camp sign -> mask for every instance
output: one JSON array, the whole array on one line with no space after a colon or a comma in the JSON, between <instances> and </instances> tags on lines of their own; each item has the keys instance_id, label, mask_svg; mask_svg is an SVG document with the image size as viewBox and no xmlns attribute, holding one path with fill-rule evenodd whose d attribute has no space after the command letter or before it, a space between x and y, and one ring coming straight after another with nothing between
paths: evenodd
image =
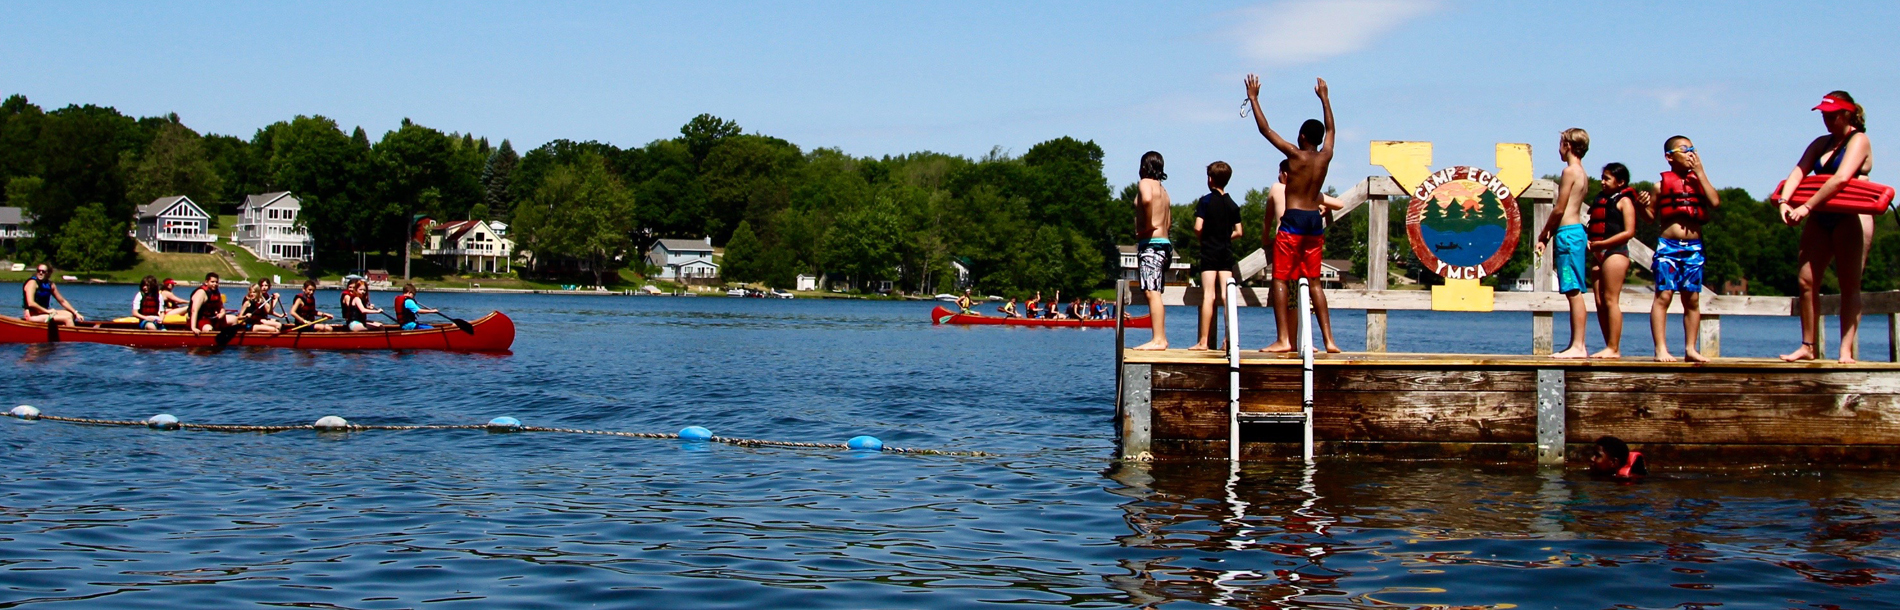
<instances>
[{"instance_id":1,"label":"camp sign","mask_svg":"<svg viewBox=\"0 0 1900 610\"><path fill-rule=\"evenodd\" d=\"M1491 172L1475 167L1457 166L1436 171L1416 187L1406 216L1406 225L1414 253L1427 268L1445 279L1476 280L1493 274L1507 262L1516 250L1522 221L1516 199L1511 190Z\"/></svg>"}]
</instances>

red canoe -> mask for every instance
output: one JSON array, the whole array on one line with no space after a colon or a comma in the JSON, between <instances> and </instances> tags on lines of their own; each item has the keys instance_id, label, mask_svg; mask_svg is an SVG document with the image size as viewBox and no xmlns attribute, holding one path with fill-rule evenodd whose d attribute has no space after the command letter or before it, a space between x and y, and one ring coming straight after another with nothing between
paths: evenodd
<instances>
[{"instance_id":1,"label":"red canoe","mask_svg":"<svg viewBox=\"0 0 1900 610\"><path fill-rule=\"evenodd\" d=\"M1061 320L1014 318L1008 318L975 314L959 314L938 305L932 312L932 324L979 325L996 325L1075 328L1079 327L1100 328L1111 328L1115 326L1115 320L1081 320L1069 319ZM1149 316L1129 317L1123 323L1124 328L1149 328L1151 323Z\"/></svg>"},{"instance_id":2,"label":"red canoe","mask_svg":"<svg viewBox=\"0 0 1900 610\"><path fill-rule=\"evenodd\" d=\"M357 332L297 332L282 334L235 332L221 346L219 333L195 334L185 330L141 330L130 324L110 323L84 323L75 327L60 326L50 329L43 323L28 322L16 317L0 316L0 343L84 342L147 348L217 347L223 346L278 347L323 350L441 350L467 352L507 352L515 337L515 325L504 313L494 312L470 322L472 334L444 321L434 328L414 330L380 330Z\"/></svg>"}]
</instances>

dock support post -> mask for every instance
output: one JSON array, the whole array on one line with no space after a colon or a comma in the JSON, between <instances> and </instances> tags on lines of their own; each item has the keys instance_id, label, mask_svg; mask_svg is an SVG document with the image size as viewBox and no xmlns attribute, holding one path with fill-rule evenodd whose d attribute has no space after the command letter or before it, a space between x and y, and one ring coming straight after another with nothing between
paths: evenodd
<instances>
[{"instance_id":1,"label":"dock support post","mask_svg":"<svg viewBox=\"0 0 1900 610\"><path fill-rule=\"evenodd\" d=\"M1146 459L1150 456L1152 409L1152 364L1124 364L1120 370L1121 384L1120 410L1117 419L1122 459Z\"/></svg>"},{"instance_id":2,"label":"dock support post","mask_svg":"<svg viewBox=\"0 0 1900 610\"><path fill-rule=\"evenodd\" d=\"M1893 314L1891 313L1886 315L1888 328L1889 348L1889 353L1890 361L1895 362L1900 362L1900 314Z\"/></svg>"},{"instance_id":3,"label":"dock support post","mask_svg":"<svg viewBox=\"0 0 1900 610\"><path fill-rule=\"evenodd\" d=\"M1532 354L1540 356L1548 355L1553 353L1553 337L1554 327L1553 312L1533 312L1533 339Z\"/></svg>"},{"instance_id":4,"label":"dock support post","mask_svg":"<svg viewBox=\"0 0 1900 610\"><path fill-rule=\"evenodd\" d=\"M1564 463L1566 435L1565 408L1565 371L1561 369L1539 369L1537 389L1537 459L1539 466L1560 466Z\"/></svg>"},{"instance_id":5,"label":"dock support post","mask_svg":"<svg viewBox=\"0 0 1900 610\"><path fill-rule=\"evenodd\" d=\"M1387 351L1387 310L1379 309L1368 309L1365 314L1367 326L1366 335L1366 352L1382 353Z\"/></svg>"},{"instance_id":6,"label":"dock support post","mask_svg":"<svg viewBox=\"0 0 1900 610\"><path fill-rule=\"evenodd\" d=\"M1721 320L1719 315L1703 314L1700 320L1699 337L1700 353L1710 358L1720 357L1721 339Z\"/></svg>"}]
</instances>

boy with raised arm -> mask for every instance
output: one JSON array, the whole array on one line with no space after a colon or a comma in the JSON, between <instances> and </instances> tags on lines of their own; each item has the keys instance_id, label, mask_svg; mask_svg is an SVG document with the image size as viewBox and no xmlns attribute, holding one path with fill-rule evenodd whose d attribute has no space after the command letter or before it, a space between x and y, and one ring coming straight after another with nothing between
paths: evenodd
<instances>
[{"instance_id":1,"label":"boy with raised arm","mask_svg":"<svg viewBox=\"0 0 1900 610\"><path fill-rule=\"evenodd\" d=\"M1296 317L1287 309L1289 284L1276 274L1270 284L1270 301L1275 306L1276 324L1276 337L1274 343L1261 351L1269 352L1286 352L1292 349L1289 337L1296 331L1293 327ZM1275 183L1269 187L1269 209L1262 232L1262 246L1270 252L1274 250L1278 233L1276 226L1286 214L1286 182L1288 178L1289 164L1285 159L1279 163L1278 176ZM1322 195L1320 201L1329 222L1331 212L1344 209L1343 201L1328 195Z\"/></svg>"},{"instance_id":2,"label":"boy with raised arm","mask_svg":"<svg viewBox=\"0 0 1900 610\"><path fill-rule=\"evenodd\" d=\"M1535 252L1542 256L1546 242L1554 241L1552 262L1558 278L1559 291L1567 296L1570 313L1571 342L1567 348L1550 356L1559 359L1581 359L1589 356L1585 343L1585 326L1587 318L1587 304L1584 296L1588 247L1587 231L1583 223L1583 201L1588 189L1588 177L1581 160L1589 148L1589 135L1581 128L1570 128L1561 133L1558 152L1567 165L1561 174L1554 207L1536 242Z\"/></svg>"},{"instance_id":3,"label":"boy with raised arm","mask_svg":"<svg viewBox=\"0 0 1900 610\"><path fill-rule=\"evenodd\" d=\"M1151 150L1142 156L1139 171L1139 180L1135 202L1137 254L1139 265L1139 284L1146 297L1150 313L1153 339L1132 349L1139 350L1165 350L1168 346L1165 330L1165 307L1162 300L1166 273L1172 261L1173 251L1168 232L1172 225L1170 197L1160 182L1166 179L1162 154Z\"/></svg>"},{"instance_id":4,"label":"boy with raised arm","mask_svg":"<svg viewBox=\"0 0 1900 610\"><path fill-rule=\"evenodd\" d=\"M1697 350L1700 322L1699 303L1705 258L1702 236L1703 224L1709 220L1715 207L1720 205L1719 193L1708 179L1695 147L1688 137L1677 135L1665 140L1665 158L1671 170L1662 173L1653 191L1639 193L1642 206L1662 227L1652 265L1656 281L1651 317L1651 326L1655 344L1655 359L1660 362L1678 361L1668 351L1666 343L1666 321L1667 309L1675 293L1681 291L1686 339L1684 357L1693 363L1709 361Z\"/></svg>"},{"instance_id":5,"label":"boy with raised arm","mask_svg":"<svg viewBox=\"0 0 1900 610\"><path fill-rule=\"evenodd\" d=\"M1272 145L1286 156L1285 200L1286 210L1274 243L1274 282L1295 285L1300 278L1312 280L1309 288L1327 353L1341 352L1333 338L1323 289L1318 282L1324 239L1321 192L1334 151L1335 125L1326 82L1318 78L1314 91L1322 103L1323 121L1309 119L1302 124L1297 136L1297 145L1287 141L1270 128L1258 102L1259 78L1250 73L1244 80L1248 100L1259 131ZM1288 299L1285 291L1275 291L1273 298L1276 313L1285 312ZM1290 344L1275 343L1262 351L1291 351ZM1288 324L1295 318L1281 313L1282 324Z\"/></svg>"}]
</instances>

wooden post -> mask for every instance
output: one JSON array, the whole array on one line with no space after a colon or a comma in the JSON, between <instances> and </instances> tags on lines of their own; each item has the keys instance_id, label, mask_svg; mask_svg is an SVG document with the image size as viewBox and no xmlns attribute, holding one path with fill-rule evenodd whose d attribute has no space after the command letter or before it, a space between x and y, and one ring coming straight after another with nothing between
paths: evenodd
<instances>
[{"instance_id":1,"label":"wooden post","mask_svg":"<svg viewBox=\"0 0 1900 610\"><path fill-rule=\"evenodd\" d=\"M1721 315L1703 314L1700 319L1699 337L1700 353L1710 358L1720 357L1721 339Z\"/></svg>"},{"instance_id":2,"label":"wooden post","mask_svg":"<svg viewBox=\"0 0 1900 610\"><path fill-rule=\"evenodd\" d=\"M1895 314L1891 313L1886 315L1888 327L1889 349L1890 362L1900 362L1900 314Z\"/></svg>"},{"instance_id":3,"label":"wooden post","mask_svg":"<svg viewBox=\"0 0 1900 610\"><path fill-rule=\"evenodd\" d=\"M1533 312L1533 355L1548 355L1554 352L1553 342L1554 322L1552 312ZM1551 283L1551 256L1547 254L1537 254L1534 242L1532 243L1534 258L1532 268L1533 277L1533 290L1537 292L1549 292L1555 290ZM1549 216L1554 207L1553 202L1538 202L1533 205L1532 232L1524 238L1534 241L1542 235Z\"/></svg>"},{"instance_id":4,"label":"wooden post","mask_svg":"<svg viewBox=\"0 0 1900 610\"><path fill-rule=\"evenodd\" d=\"M1367 287L1368 291L1385 291L1389 285L1388 268L1388 243L1389 203L1385 195L1377 195L1368 199L1368 229L1367 254L1368 258ZM1386 336L1387 326L1387 314L1385 309L1368 309L1365 314L1367 327L1365 338L1367 352L1385 352L1387 348Z\"/></svg>"},{"instance_id":5,"label":"wooden post","mask_svg":"<svg viewBox=\"0 0 1900 610\"><path fill-rule=\"evenodd\" d=\"M1554 353L1553 343L1554 321L1552 312L1533 312L1533 339L1532 354L1542 356Z\"/></svg>"},{"instance_id":6,"label":"wooden post","mask_svg":"<svg viewBox=\"0 0 1900 610\"><path fill-rule=\"evenodd\" d=\"M1150 455L1151 434L1152 364L1124 364L1119 372L1121 389L1120 408L1117 419L1122 459L1146 459Z\"/></svg>"},{"instance_id":7,"label":"wooden post","mask_svg":"<svg viewBox=\"0 0 1900 610\"><path fill-rule=\"evenodd\" d=\"M1566 437L1566 390L1564 369L1538 369L1537 374L1537 459L1539 466L1561 466L1564 462Z\"/></svg>"}]
</instances>

